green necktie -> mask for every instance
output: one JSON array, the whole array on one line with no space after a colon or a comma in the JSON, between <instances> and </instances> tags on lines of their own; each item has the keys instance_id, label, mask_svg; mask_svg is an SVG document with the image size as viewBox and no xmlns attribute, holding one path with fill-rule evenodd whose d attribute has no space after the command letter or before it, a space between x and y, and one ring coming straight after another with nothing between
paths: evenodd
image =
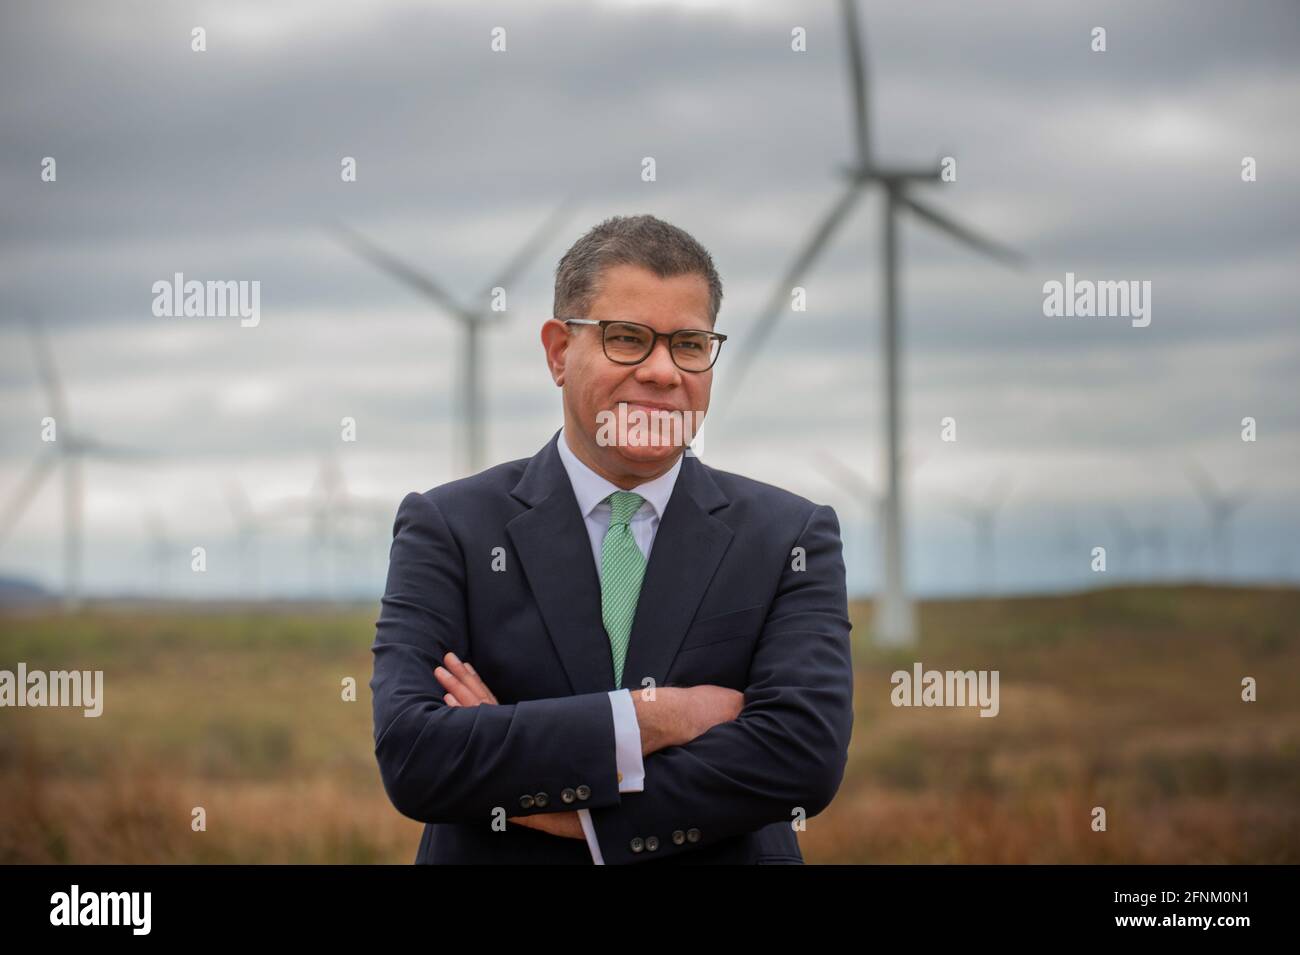
<instances>
[{"instance_id":1,"label":"green necktie","mask_svg":"<svg viewBox=\"0 0 1300 955\"><path fill-rule=\"evenodd\" d=\"M602 542L601 577L602 619L611 643L616 687L620 686L630 638L630 634L645 568L646 561L631 532L629 522L645 500L639 495L626 491L617 491L610 495L611 515L610 523Z\"/></svg>"}]
</instances>

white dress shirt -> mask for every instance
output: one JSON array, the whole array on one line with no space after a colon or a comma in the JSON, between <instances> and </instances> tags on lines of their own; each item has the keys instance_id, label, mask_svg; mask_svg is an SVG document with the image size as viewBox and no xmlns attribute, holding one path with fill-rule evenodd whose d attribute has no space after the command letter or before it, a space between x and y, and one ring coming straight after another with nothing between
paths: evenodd
<instances>
[{"instance_id":1,"label":"white dress shirt","mask_svg":"<svg viewBox=\"0 0 1300 955\"><path fill-rule=\"evenodd\" d=\"M556 445L570 480L589 535L598 578L601 572L601 554L604 537L610 523L611 507L605 499L621 489L591 469L573 453L563 428ZM645 789L640 733L630 689L617 689L609 693L614 718L617 768L620 775L619 792L639 792ZM656 532L680 471L683 458L680 454L671 469L657 478L631 489L645 499L628 524L637 545L648 561ZM604 865L589 809L578 809L578 814L594 864Z\"/></svg>"}]
</instances>

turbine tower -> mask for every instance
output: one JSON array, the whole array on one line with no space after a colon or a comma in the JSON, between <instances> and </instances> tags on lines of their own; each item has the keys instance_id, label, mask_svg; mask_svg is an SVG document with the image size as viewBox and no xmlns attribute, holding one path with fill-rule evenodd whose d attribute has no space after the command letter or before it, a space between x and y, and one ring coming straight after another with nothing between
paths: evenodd
<instances>
[{"instance_id":1,"label":"turbine tower","mask_svg":"<svg viewBox=\"0 0 1300 955\"><path fill-rule=\"evenodd\" d=\"M497 323L507 313L491 311L490 297L494 288L506 288L519 277L557 231L572 209L574 203L565 201L517 252L495 279L467 304L458 301L428 274L409 265L343 224L335 226L338 237L355 253L383 272L417 292L439 309L461 324L463 335L463 350L460 364L461 466L464 474L475 474L484 467L485 423L482 378L481 333L489 323Z\"/></svg>"},{"instance_id":2,"label":"turbine tower","mask_svg":"<svg viewBox=\"0 0 1300 955\"><path fill-rule=\"evenodd\" d=\"M142 522L147 540L147 553L154 572L155 599L161 601L170 597L170 572L173 564L182 559L182 551L176 546L169 533L166 524L156 512L149 511L142 516Z\"/></svg>"},{"instance_id":3,"label":"turbine tower","mask_svg":"<svg viewBox=\"0 0 1300 955\"><path fill-rule=\"evenodd\" d=\"M877 641L885 646L909 646L916 642L915 610L905 579L903 528L903 502L900 469L902 455L900 386L899 257L897 231L899 214L904 210L981 254L1015 266L1023 257L985 238L917 200L910 192L916 183L941 183L941 167L894 167L877 164L871 149L866 63L854 0L841 0L847 46L855 150L854 163L841 171L848 181L837 200L817 226L776 289L730 369L729 392L734 395L746 371L786 309L791 287L808 271L865 190L879 185L884 197L882 241L883 265L883 301L882 350L884 362L884 462L885 490L882 511L883 587L876 604L874 627Z\"/></svg>"}]
</instances>

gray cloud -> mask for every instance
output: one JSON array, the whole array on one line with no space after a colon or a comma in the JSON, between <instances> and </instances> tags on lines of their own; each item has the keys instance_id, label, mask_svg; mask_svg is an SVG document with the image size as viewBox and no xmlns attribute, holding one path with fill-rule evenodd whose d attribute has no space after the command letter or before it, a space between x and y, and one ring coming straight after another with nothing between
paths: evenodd
<instances>
[{"instance_id":1,"label":"gray cloud","mask_svg":"<svg viewBox=\"0 0 1300 955\"><path fill-rule=\"evenodd\" d=\"M0 494L7 497L40 447L36 429L44 407L20 318L33 305L45 315L78 427L166 454L146 468L89 468L87 582L104 590L151 582L134 512L153 507L182 535L229 537L220 491L224 477L239 473L259 501L307 488L342 415L359 418L362 441L341 451L350 482L390 502L453 476L457 333L442 316L340 247L323 226L345 220L437 276L458 296L472 297L566 194L581 208L511 293L510 322L492 337L490 450L495 461L532 454L560 423L558 397L542 364L536 329L549 313L551 271L560 253L587 225L617 212L653 211L690 230L714 251L727 289L721 324L741 342L777 275L840 187L835 171L850 158L847 92L837 6L789 4L702 8L608 4L247 3L5 3L0 46L0 193ZM1047 586L1055 515L1074 507L1083 526L1103 527L1109 506L1146 513L1161 501L1191 571L1204 518L1181 468L1190 457L1258 491L1239 528L1238 567L1259 577L1274 574L1295 537L1300 427L1293 393L1300 343L1295 276L1300 23L1292 3L1004 4L864 4L877 148L886 160L915 164L955 155L959 182L922 190L930 203L1028 253L1020 273L988 263L911 219L902 222L908 444L929 456L913 495L916 579L932 592L965 586L947 556L969 533L939 506L943 493L1010 466L1035 490L1010 511L999 579L1011 586ZM868 196L807 280L811 309L784 322L733 412L715 419L710 462L850 505L812 469L811 454L829 444L866 470L879 458L879 197ZM150 312L152 282L175 274L261 281L264 323L156 319ZM1043 318L1041 284L1071 271L1084 277L1153 281L1154 324ZM0 569L58 580L59 501L50 483L0 551ZM284 572L267 583L306 588L291 533L275 532ZM381 588L385 545L380 527L360 592ZM958 446L937 443L937 419L959 416ZM1261 420L1256 446L1236 439L1245 414ZM340 157L358 157L359 182L339 182ZM1107 27L1109 52L1089 52L1089 30ZM507 54L489 52L491 27L508 29ZM189 30L207 27L209 52L190 52ZM57 158L59 182L39 182L39 161ZM1239 181L1245 155L1259 159L1259 182ZM808 53L790 52L789 30L807 28ZM659 182L638 180L644 155L657 158ZM857 562L855 584L865 588L872 563ZM727 346L716 387L727 387Z\"/></svg>"}]
</instances>

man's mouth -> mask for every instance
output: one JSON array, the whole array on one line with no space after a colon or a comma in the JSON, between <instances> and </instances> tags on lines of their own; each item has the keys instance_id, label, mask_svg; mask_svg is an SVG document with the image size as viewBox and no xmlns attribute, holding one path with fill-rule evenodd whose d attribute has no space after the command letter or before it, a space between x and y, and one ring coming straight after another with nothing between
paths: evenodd
<instances>
[{"instance_id":1,"label":"man's mouth","mask_svg":"<svg viewBox=\"0 0 1300 955\"><path fill-rule=\"evenodd\" d=\"M656 411L674 413L681 413L681 409L657 402L627 401L621 401L617 404L625 404L629 411L636 410L640 410L648 412L654 412Z\"/></svg>"}]
</instances>

